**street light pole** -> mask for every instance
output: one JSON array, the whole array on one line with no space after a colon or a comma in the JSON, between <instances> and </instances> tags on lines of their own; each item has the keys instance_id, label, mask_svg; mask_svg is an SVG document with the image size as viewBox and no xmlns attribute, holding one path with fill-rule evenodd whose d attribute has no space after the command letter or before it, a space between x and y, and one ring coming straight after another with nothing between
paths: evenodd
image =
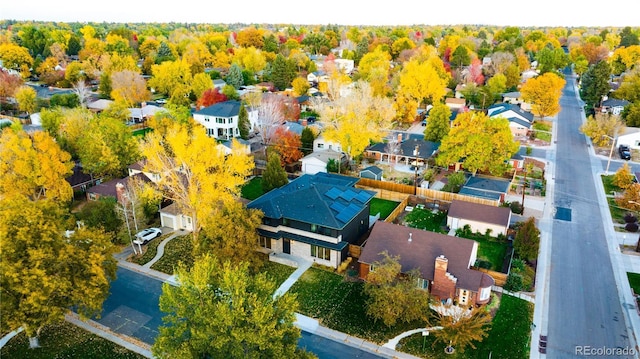
<instances>
[{"instance_id":1,"label":"street light pole","mask_svg":"<svg viewBox=\"0 0 640 359\"><path fill-rule=\"evenodd\" d=\"M610 138L612 142L611 144L610 151L609 155L606 169L605 174L608 175L609 175L609 169L612 156L613 150L616 140L616 132L614 132L614 137L613 137L606 135L601 135L604 137Z\"/></svg>"},{"instance_id":2,"label":"street light pole","mask_svg":"<svg viewBox=\"0 0 640 359\"><path fill-rule=\"evenodd\" d=\"M417 179L418 161L418 157L419 153L418 149L419 147L420 146L416 145L413 152L414 158L415 156L414 165L415 170L414 177L414 195L417 195Z\"/></svg>"}]
</instances>

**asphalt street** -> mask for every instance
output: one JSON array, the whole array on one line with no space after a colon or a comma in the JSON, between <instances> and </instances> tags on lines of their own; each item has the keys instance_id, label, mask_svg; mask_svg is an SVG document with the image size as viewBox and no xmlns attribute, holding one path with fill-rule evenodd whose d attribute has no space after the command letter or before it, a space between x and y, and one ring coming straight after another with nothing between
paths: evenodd
<instances>
[{"instance_id":1,"label":"asphalt street","mask_svg":"<svg viewBox=\"0 0 640 359\"><path fill-rule=\"evenodd\" d=\"M585 137L578 129L582 123L582 112L575 93L575 76L566 76L567 82L561 100L561 110L554 125L557 126L556 169L555 178L554 203L556 214L552 226L552 239L550 267L547 331L547 358L579 358L578 349L587 346L595 348L626 348L629 344L625 323L608 250L601 212L608 209L599 205L593 173L594 169ZM595 168L601 160L594 160Z\"/></svg>"},{"instance_id":2,"label":"asphalt street","mask_svg":"<svg viewBox=\"0 0 640 359\"><path fill-rule=\"evenodd\" d=\"M153 344L158 333L158 328L162 323L162 313L159 308L159 298L162 292L162 282L137 272L119 267L117 273L117 278L111 285L110 294L103 306L103 311L100 319L95 320L101 324L108 327L114 332L133 337L149 344ZM308 333L303 331L298 345L317 355L321 359L338 359L361 358L365 359L386 358L348 345Z\"/></svg>"}]
</instances>

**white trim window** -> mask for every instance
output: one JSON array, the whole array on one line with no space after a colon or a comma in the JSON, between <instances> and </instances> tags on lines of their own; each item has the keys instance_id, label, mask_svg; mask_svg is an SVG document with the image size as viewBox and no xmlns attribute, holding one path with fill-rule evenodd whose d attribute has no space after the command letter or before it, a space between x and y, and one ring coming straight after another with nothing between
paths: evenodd
<instances>
[{"instance_id":1,"label":"white trim window","mask_svg":"<svg viewBox=\"0 0 640 359\"><path fill-rule=\"evenodd\" d=\"M328 248L318 246L314 245L310 245L310 255L313 257L326 260L331 260L331 250Z\"/></svg>"},{"instance_id":2,"label":"white trim window","mask_svg":"<svg viewBox=\"0 0 640 359\"><path fill-rule=\"evenodd\" d=\"M428 290L429 282L429 281L422 278L418 278L417 281L417 288L419 289Z\"/></svg>"}]
</instances>

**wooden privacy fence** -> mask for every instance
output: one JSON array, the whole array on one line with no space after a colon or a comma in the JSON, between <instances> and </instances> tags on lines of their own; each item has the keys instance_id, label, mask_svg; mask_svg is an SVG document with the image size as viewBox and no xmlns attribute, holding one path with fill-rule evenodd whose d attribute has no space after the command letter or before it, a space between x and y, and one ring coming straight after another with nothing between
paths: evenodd
<instances>
[{"instance_id":1,"label":"wooden privacy fence","mask_svg":"<svg viewBox=\"0 0 640 359\"><path fill-rule=\"evenodd\" d=\"M508 276L507 274L494 271L482 268L477 268L477 270L483 272L487 274L493 278L495 282L495 285L501 287L505 285Z\"/></svg>"},{"instance_id":2,"label":"wooden privacy fence","mask_svg":"<svg viewBox=\"0 0 640 359\"><path fill-rule=\"evenodd\" d=\"M409 197L408 195L387 217L384 222L392 223L399 215L401 213L406 209L404 208L408 205Z\"/></svg>"},{"instance_id":3,"label":"wooden privacy fence","mask_svg":"<svg viewBox=\"0 0 640 359\"><path fill-rule=\"evenodd\" d=\"M361 178L358 182L358 187L367 187L373 189L378 193L381 199L404 200L403 194L414 194L414 190L416 192L417 196L429 198L429 199L450 202L454 200L458 200L498 207L500 204L499 200L494 200L455 193L447 192L419 187L415 188L414 186L370 179L366 178Z\"/></svg>"},{"instance_id":4,"label":"wooden privacy fence","mask_svg":"<svg viewBox=\"0 0 640 359\"><path fill-rule=\"evenodd\" d=\"M362 249L362 247L357 245L349 244L348 249L349 256L357 259L360 257Z\"/></svg>"}]
</instances>

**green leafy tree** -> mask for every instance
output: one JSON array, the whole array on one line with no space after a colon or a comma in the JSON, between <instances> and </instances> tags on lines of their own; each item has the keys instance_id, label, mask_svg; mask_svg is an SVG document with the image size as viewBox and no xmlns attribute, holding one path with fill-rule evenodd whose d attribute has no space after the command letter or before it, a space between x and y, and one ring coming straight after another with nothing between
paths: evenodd
<instances>
[{"instance_id":1,"label":"green leafy tree","mask_svg":"<svg viewBox=\"0 0 640 359\"><path fill-rule=\"evenodd\" d=\"M420 275L418 270L412 270L406 273L401 273L401 266L399 262L399 257L392 257L386 251L382 253L383 259L374 263L375 271L370 271L367 276L364 288L365 292L368 296L366 314L376 320L382 320L385 325L390 327L395 325L399 321L407 323L416 320L426 320L426 314L429 310L429 295L427 291L418 288Z\"/></svg>"},{"instance_id":2,"label":"green leafy tree","mask_svg":"<svg viewBox=\"0 0 640 359\"><path fill-rule=\"evenodd\" d=\"M457 171L446 176L448 182L443 186L442 191L447 192L458 193L466 181L467 179L463 171Z\"/></svg>"},{"instance_id":3,"label":"green leafy tree","mask_svg":"<svg viewBox=\"0 0 640 359\"><path fill-rule=\"evenodd\" d=\"M52 200L30 201L17 198L0 200L0 248L2 248L2 261L0 261L0 297L0 313L8 328L15 329L22 326L30 340L30 347L38 347L38 336L42 328L46 325L64 320L64 315L73 307L82 317L91 317L100 314L103 302L109 293L110 281L115 279L116 264L113 256L115 249L107 235L102 231L85 228L79 229L67 237L65 233L66 226L63 219L70 215Z\"/></svg>"},{"instance_id":4,"label":"green leafy tree","mask_svg":"<svg viewBox=\"0 0 640 359\"><path fill-rule=\"evenodd\" d=\"M620 36L620 46L623 47L627 47L640 44L640 42L637 34L633 32L633 30L628 26L627 26L621 31Z\"/></svg>"},{"instance_id":5,"label":"green leafy tree","mask_svg":"<svg viewBox=\"0 0 640 359\"><path fill-rule=\"evenodd\" d=\"M60 106L68 108L72 108L79 107L80 103L78 95L74 93L68 94L56 94L51 97L50 102L50 107L56 107Z\"/></svg>"},{"instance_id":6,"label":"green leafy tree","mask_svg":"<svg viewBox=\"0 0 640 359\"><path fill-rule=\"evenodd\" d=\"M76 215L77 218L82 221L87 226L100 229L109 234L113 239L117 236L123 225L123 221L116 211L116 200L112 197L104 197L106 198L101 198L96 201L88 201Z\"/></svg>"},{"instance_id":7,"label":"green leafy tree","mask_svg":"<svg viewBox=\"0 0 640 359\"><path fill-rule=\"evenodd\" d=\"M241 86L243 85L243 79L242 70L239 65L235 64L232 64L227 75L225 79L225 82L230 85L237 89Z\"/></svg>"},{"instance_id":8,"label":"green leafy tree","mask_svg":"<svg viewBox=\"0 0 640 359\"><path fill-rule=\"evenodd\" d=\"M443 329L432 331L435 338L433 345L441 343L460 351L464 352L467 347L476 348L475 343L480 342L488 336L492 318L490 312L484 307L474 308L468 311L454 311L447 313L437 311L435 323L429 325L439 326Z\"/></svg>"},{"instance_id":9,"label":"green leafy tree","mask_svg":"<svg viewBox=\"0 0 640 359\"><path fill-rule=\"evenodd\" d=\"M469 50L464 46L458 46L453 52L451 56L451 63L456 67L468 66L471 62L471 58L469 54Z\"/></svg>"},{"instance_id":10,"label":"green leafy tree","mask_svg":"<svg viewBox=\"0 0 640 359\"><path fill-rule=\"evenodd\" d=\"M247 140L249 139L249 134L251 125L249 120L248 113L244 105L240 105L238 125L240 136L242 139Z\"/></svg>"},{"instance_id":11,"label":"green leafy tree","mask_svg":"<svg viewBox=\"0 0 640 359\"><path fill-rule=\"evenodd\" d=\"M640 127L640 100L632 103L625 107L623 111L621 116L624 121L628 126L633 127Z\"/></svg>"},{"instance_id":12,"label":"green leafy tree","mask_svg":"<svg viewBox=\"0 0 640 359\"><path fill-rule=\"evenodd\" d=\"M581 82L580 95L587 105L587 109L590 110L601 105L602 97L609 93L610 87L608 82L611 74L611 70L609 64L603 60L589 67L589 69L582 75Z\"/></svg>"},{"instance_id":13,"label":"green leafy tree","mask_svg":"<svg viewBox=\"0 0 640 359\"><path fill-rule=\"evenodd\" d=\"M304 155L308 155L309 153L313 152L313 143L315 139L315 135L312 129L308 127L305 127L301 133L301 137L302 151Z\"/></svg>"},{"instance_id":14,"label":"green leafy tree","mask_svg":"<svg viewBox=\"0 0 640 359\"><path fill-rule=\"evenodd\" d=\"M449 133L442 141L436 161L437 165L444 166L461 161L464 168L474 173L479 170L496 174L503 174L507 167L507 162L520 147L514 140L507 119L500 117L491 118L481 112L466 112L458 115L454 121L453 126Z\"/></svg>"},{"instance_id":15,"label":"green leafy tree","mask_svg":"<svg viewBox=\"0 0 640 359\"><path fill-rule=\"evenodd\" d=\"M540 240L540 232L536 225L534 217L531 217L521 224L514 239L514 250L519 258L530 261L537 259Z\"/></svg>"},{"instance_id":16,"label":"green leafy tree","mask_svg":"<svg viewBox=\"0 0 640 359\"><path fill-rule=\"evenodd\" d=\"M449 133L450 125L451 110L445 104L437 103L430 111L424 134L424 139L428 141L439 142Z\"/></svg>"},{"instance_id":17,"label":"green leafy tree","mask_svg":"<svg viewBox=\"0 0 640 359\"><path fill-rule=\"evenodd\" d=\"M569 64L570 60L569 55L565 53L562 48L555 48L545 47L536 54L536 58L538 62L538 68L542 74L547 72L556 71L565 67Z\"/></svg>"},{"instance_id":18,"label":"green leafy tree","mask_svg":"<svg viewBox=\"0 0 640 359\"><path fill-rule=\"evenodd\" d=\"M270 152L269 154L266 168L263 174L262 183L263 192L265 193L273 189L281 187L288 183L287 173L282 166L280 156L275 152Z\"/></svg>"},{"instance_id":19,"label":"green leafy tree","mask_svg":"<svg viewBox=\"0 0 640 359\"><path fill-rule=\"evenodd\" d=\"M273 296L277 285L263 273L252 275L246 262L232 262L228 260L222 263L210 254L206 254L196 261L190 271L182 264L178 266L176 276L180 286L174 286L167 283L163 285L163 293L160 298L160 309L166 314L163 319L164 325L159 328L159 334L152 348L154 355L160 358L287 358L309 357L297 349L297 342L301 332L294 325L297 303L292 295Z\"/></svg>"}]
</instances>

